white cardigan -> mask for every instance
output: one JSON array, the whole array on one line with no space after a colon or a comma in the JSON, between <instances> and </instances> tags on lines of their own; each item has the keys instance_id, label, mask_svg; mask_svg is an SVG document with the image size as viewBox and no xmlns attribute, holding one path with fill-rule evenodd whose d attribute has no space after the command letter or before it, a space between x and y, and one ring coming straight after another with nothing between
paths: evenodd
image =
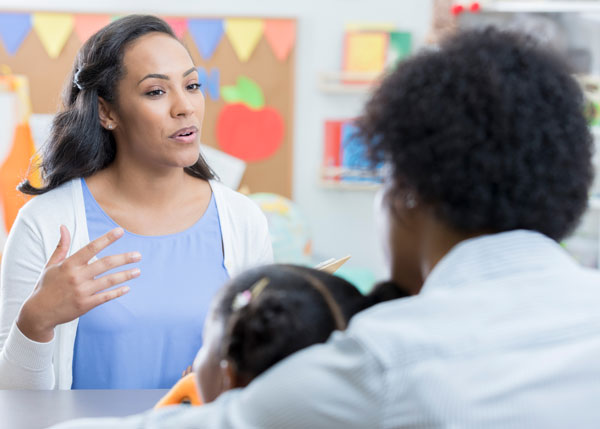
<instances>
[{"instance_id":1,"label":"white cardigan","mask_svg":"<svg viewBox=\"0 0 600 429\"><path fill-rule=\"evenodd\" d=\"M31 293L45 264L55 249L60 237L59 225L63 224L70 230L71 240L70 255L89 243L88 231L82 189L80 179L74 179L49 192L36 197L30 201L20 210L8 237L2 261L0 288L0 389L70 389L72 384L72 366L74 346L78 320L57 326L53 340L47 343L38 343L27 338L19 330L15 322L22 304ZM272 249L266 219L256 204L244 196L215 181L210 182L215 199L221 225L225 266L230 278L249 267L273 262Z\"/></svg>"}]
</instances>

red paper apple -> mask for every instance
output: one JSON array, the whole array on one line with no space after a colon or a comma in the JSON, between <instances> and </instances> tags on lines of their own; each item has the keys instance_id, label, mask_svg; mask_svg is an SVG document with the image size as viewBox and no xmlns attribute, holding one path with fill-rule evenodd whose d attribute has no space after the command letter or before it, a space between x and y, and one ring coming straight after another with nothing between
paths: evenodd
<instances>
[{"instance_id":1,"label":"red paper apple","mask_svg":"<svg viewBox=\"0 0 600 429\"><path fill-rule=\"evenodd\" d=\"M236 86L223 87L221 93L224 100L230 103L221 110L217 122L217 140L222 150L231 155L248 162L259 161L269 158L278 150L282 143L284 134L284 122L278 111L270 107L265 107L264 98L261 90L256 83L245 77L239 77Z\"/></svg>"}]
</instances>

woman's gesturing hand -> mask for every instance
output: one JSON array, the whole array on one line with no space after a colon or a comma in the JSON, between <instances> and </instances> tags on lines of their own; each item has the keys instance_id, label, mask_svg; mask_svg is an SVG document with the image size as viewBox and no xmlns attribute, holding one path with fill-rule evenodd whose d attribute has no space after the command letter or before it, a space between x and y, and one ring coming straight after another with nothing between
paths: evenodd
<instances>
[{"instance_id":1,"label":"woman's gesturing hand","mask_svg":"<svg viewBox=\"0 0 600 429\"><path fill-rule=\"evenodd\" d=\"M136 252L107 256L90 263L88 262L101 251L121 237L124 231L120 228L113 229L66 258L70 244L70 234L65 226L60 226L61 237L56 249L48 261L32 293L24 303L17 318L17 325L22 333L33 341L46 342L52 340L56 326L73 320L99 305L119 297L128 292L130 287L123 286L109 290L107 289L139 276L140 270L136 268L113 273L99 277L102 274L112 269L141 260L141 255Z\"/></svg>"}]
</instances>

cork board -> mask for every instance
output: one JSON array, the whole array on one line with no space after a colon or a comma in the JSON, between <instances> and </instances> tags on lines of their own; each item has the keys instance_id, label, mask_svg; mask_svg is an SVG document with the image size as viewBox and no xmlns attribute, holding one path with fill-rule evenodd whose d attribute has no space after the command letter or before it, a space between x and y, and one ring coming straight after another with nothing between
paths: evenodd
<instances>
[{"instance_id":1,"label":"cork board","mask_svg":"<svg viewBox=\"0 0 600 429\"><path fill-rule=\"evenodd\" d=\"M251 192L271 192L291 198L292 194L294 75L295 47L293 47L285 60L278 59L264 36L259 41L248 61L244 62L240 61L228 37L223 35L211 58L207 60L203 59L190 33L185 31L181 40L190 52L196 66L202 67L208 72L214 69L219 69L219 86L234 85L239 76L245 76L256 82L264 94L265 106L278 112L283 122L283 136L280 145L272 156L262 160L248 162L240 187L245 187ZM14 74L24 74L29 80L33 113L55 113L59 106L60 94L71 69L76 53L82 44L74 31L69 37L59 56L55 60L49 57L33 28L14 55L10 55L0 42L0 64L7 64ZM221 95L215 101L205 89L206 107L202 133L202 142L217 149L221 149L217 135L217 123L219 115L228 105ZM205 18L197 16L186 16L186 18ZM217 17L224 20L228 17Z\"/></svg>"}]
</instances>

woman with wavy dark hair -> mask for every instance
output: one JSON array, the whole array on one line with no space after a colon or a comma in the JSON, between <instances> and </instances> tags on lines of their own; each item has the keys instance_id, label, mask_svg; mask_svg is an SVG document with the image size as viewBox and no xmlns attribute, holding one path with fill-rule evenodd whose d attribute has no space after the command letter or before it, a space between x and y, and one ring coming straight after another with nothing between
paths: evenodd
<instances>
[{"instance_id":1,"label":"woman with wavy dark hair","mask_svg":"<svg viewBox=\"0 0 600 429\"><path fill-rule=\"evenodd\" d=\"M204 111L204 100L192 58L164 21L152 16L131 15L115 21L91 37L79 51L64 91L62 108L53 121L51 135L42 152L42 186L35 187L25 180L19 190L35 196L20 212L9 235L2 264L0 322L0 388L169 388L191 362L202 341L202 323L212 296L228 278L246 268L271 261L272 253L265 219L258 208L246 198L219 183L201 155L199 143ZM127 264L136 264L125 271L115 270Z\"/></svg>"}]
</instances>

